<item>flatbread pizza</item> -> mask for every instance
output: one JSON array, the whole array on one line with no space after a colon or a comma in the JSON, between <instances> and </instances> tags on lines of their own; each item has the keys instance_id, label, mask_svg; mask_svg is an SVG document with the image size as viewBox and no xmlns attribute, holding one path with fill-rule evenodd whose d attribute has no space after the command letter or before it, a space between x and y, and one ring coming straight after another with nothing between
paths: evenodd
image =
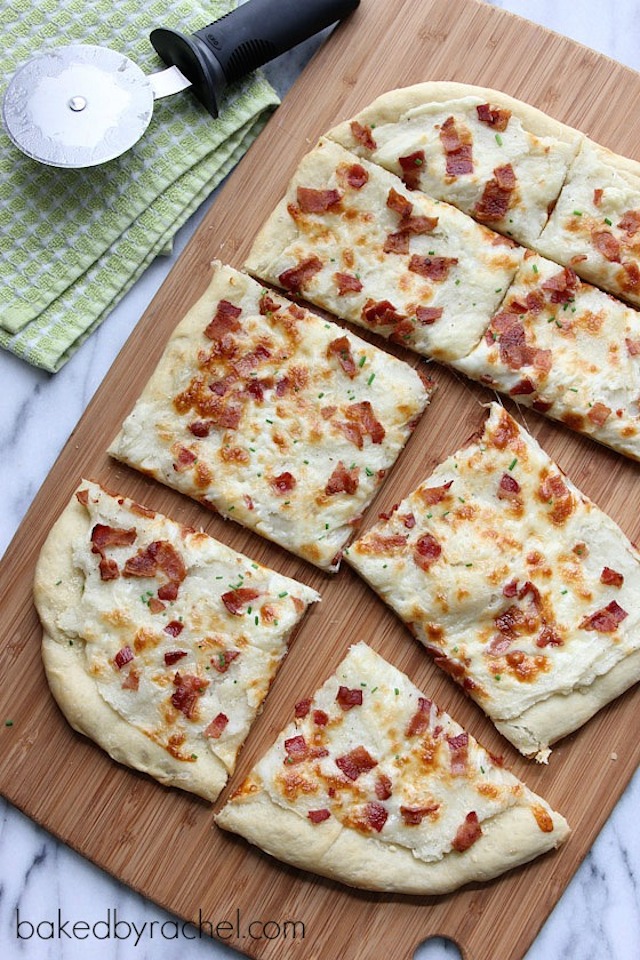
<instances>
[{"instance_id":1,"label":"flatbread pizza","mask_svg":"<svg viewBox=\"0 0 640 960\"><path fill-rule=\"evenodd\" d=\"M524 429L497 404L492 404L484 430L474 441L441 463L429 478L354 543L345 558L399 616L440 665L475 700L507 739L526 755L546 762L551 744L580 727L600 709L640 679L640 556L619 527L570 481Z\"/></svg>"},{"instance_id":2,"label":"flatbread pizza","mask_svg":"<svg viewBox=\"0 0 640 960\"><path fill-rule=\"evenodd\" d=\"M96 483L83 481L44 543L37 566L33 594L43 626L42 653L48 684L64 715L75 729L87 735L117 761L150 775L161 782L215 800L234 768L237 756L286 651L289 638L310 603L320 600L316 591L260 565L201 532L195 531L124 497L111 495Z\"/></svg>"},{"instance_id":3,"label":"flatbread pizza","mask_svg":"<svg viewBox=\"0 0 640 960\"><path fill-rule=\"evenodd\" d=\"M565 820L485 751L469 734L443 712L402 673L362 642L353 645L334 673L316 693L297 702L293 719L216 816L216 825L239 834L279 860L352 886L389 893L431 895L448 893L469 882L488 880L557 847L569 834Z\"/></svg>"},{"instance_id":4,"label":"flatbread pizza","mask_svg":"<svg viewBox=\"0 0 640 960\"><path fill-rule=\"evenodd\" d=\"M412 367L260 285L248 275L215 262L210 287L177 326L156 369L110 448L111 455L210 507L326 570L337 570L343 547L352 537L364 511L397 458L430 398L424 380Z\"/></svg>"}]
</instances>

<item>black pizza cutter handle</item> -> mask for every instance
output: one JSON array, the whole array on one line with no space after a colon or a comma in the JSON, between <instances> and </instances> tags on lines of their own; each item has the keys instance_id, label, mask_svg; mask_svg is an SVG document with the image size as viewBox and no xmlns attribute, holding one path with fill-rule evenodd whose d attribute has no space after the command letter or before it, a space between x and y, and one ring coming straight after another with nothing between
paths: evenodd
<instances>
[{"instance_id":1,"label":"black pizza cutter handle","mask_svg":"<svg viewBox=\"0 0 640 960\"><path fill-rule=\"evenodd\" d=\"M189 36L172 29L162 28L154 29L150 35L152 45L163 61L170 66L176 65L192 85L194 93L213 116L218 117L221 95L228 84L242 77L334 23L342 19L358 6L360 0L248 0L215 22Z\"/></svg>"}]
</instances>

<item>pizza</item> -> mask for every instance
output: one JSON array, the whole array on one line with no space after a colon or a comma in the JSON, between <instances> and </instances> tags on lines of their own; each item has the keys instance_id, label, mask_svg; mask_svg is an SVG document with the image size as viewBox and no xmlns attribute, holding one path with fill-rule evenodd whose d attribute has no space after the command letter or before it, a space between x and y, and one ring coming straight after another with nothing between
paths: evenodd
<instances>
[{"instance_id":1,"label":"pizza","mask_svg":"<svg viewBox=\"0 0 640 960\"><path fill-rule=\"evenodd\" d=\"M487 880L558 846L569 833L565 819L515 777L426 696L402 673L362 642L351 647L335 673L313 695L297 701L291 721L217 815L216 825L238 834L281 861L356 887L395 893L431 895L447 893L467 883Z\"/></svg>"},{"instance_id":2,"label":"pizza","mask_svg":"<svg viewBox=\"0 0 640 960\"><path fill-rule=\"evenodd\" d=\"M303 158L283 198L260 231L243 266L250 273L336 315L427 356L447 361L467 354L478 343L512 279L524 251L509 240L479 224L455 208L409 189L393 174L325 139Z\"/></svg>"},{"instance_id":3,"label":"pizza","mask_svg":"<svg viewBox=\"0 0 640 960\"><path fill-rule=\"evenodd\" d=\"M386 168L403 179L407 186L456 206L475 219L527 246L534 246L547 221L550 207L555 203L582 138L579 133L538 110L499 91L452 82L427 82L385 93L351 119L330 130L327 136L351 151Z\"/></svg>"},{"instance_id":4,"label":"pizza","mask_svg":"<svg viewBox=\"0 0 640 960\"><path fill-rule=\"evenodd\" d=\"M423 483L363 535L347 551L348 562L394 610L444 670L464 688L512 744L525 755L546 762L551 744L580 727L598 710L640 679L640 555L614 522L576 488L533 438L495 402L479 438L441 463Z\"/></svg>"},{"instance_id":5,"label":"pizza","mask_svg":"<svg viewBox=\"0 0 640 960\"><path fill-rule=\"evenodd\" d=\"M640 305L640 164L620 156L585 138L549 220L536 246L539 252L550 258L572 266L581 277L636 305Z\"/></svg>"},{"instance_id":6,"label":"pizza","mask_svg":"<svg viewBox=\"0 0 640 960\"><path fill-rule=\"evenodd\" d=\"M83 481L46 539L36 568L34 597L43 626L42 656L50 690L71 726L93 740L116 760L152 776L157 780L214 801L233 771L238 753L287 649L288 640L309 604L320 599L316 591L256 563L201 532L192 530L123 496L114 496L94 482Z\"/></svg>"},{"instance_id":7,"label":"pizza","mask_svg":"<svg viewBox=\"0 0 640 960\"><path fill-rule=\"evenodd\" d=\"M509 395L516 401L558 420L632 458L640 460L640 313L581 280L571 268L563 267L530 251L525 256L505 299L477 347L467 356L452 363L454 367L489 387Z\"/></svg>"},{"instance_id":8,"label":"pizza","mask_svg":"<svg viewBox=\"0 0 640 960\"><path fill-rule=\"evenodd\" d=\"M158 365L110 449L111 455L231 518L327 571L337 569L344 545L352 537L364 511L397 458L429 399L429 390L414 368L265 288L247 275L215 262L210 287L177 326Z\"/></svg>"}]
</instances>

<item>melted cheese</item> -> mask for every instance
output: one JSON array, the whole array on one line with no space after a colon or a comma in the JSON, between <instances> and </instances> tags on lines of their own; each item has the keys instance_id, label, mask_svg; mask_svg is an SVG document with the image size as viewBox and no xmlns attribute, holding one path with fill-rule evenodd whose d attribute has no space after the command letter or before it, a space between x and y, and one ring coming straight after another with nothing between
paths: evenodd
<instances>
[{"instance_id":1,"label":"melted cheese","mask_svg":"<svg viewBox=\"0 0 640 960\"><path fill-rule=\"evenodd\" d=\"M640 317L637 312L591 286L575 279L575 289L560 294L548 285L564 274L557 264L530 253L524 260L498 316L473 352L453 365L467 375L507 394L511 393L516 401L539 410L635 459L640 459ZM520 364L522 354L520 346L501 348L500 324L507 312L524 336L524 345L528 353L528 362ZM533 309L528 309L527 300L534 296Z\"/></svg>"},{"instance_id":2,"label":"melted cheese","mask_svg":"<svg viewBox=\"0 0 640 960\"><path fill-rule=\"evenodd\" d=\"M442 463L418 489L402 501L389 520L380 521L349 549L347 559L424 642L442 666L465 687L494 721L518 718L526 709L553 696L584 688L640 647L640 617L639 556L620 529L568 480L528 434L494 403L482 437ZM612 605L625 615L605 631L588 627L591 618ZM421 557L420 544L431 543L438 543L424 569L415 561Z\"/></svg>"},{"instance_id":3,"label":"melted cheese","mask_svg":"<svg viewBox=\"0 0 640 960\"><path fill-rule=\"evenodd\" d=\"M322 266L302 287L303 297L338 316L365 327L428 356L448 360L466 355L477 343L498 306L523 254L521 250L472 220L453 207L408 190L398 178L368 161L361 161L338 145L326 140L303 159L283 199L261 231L245 263L246 270L262 279L285 287L284 274L314 256ZM410 206L412 217L437 219L437 226L425 233L410 233L406 252L385 252L387 239L403 230L402 218L388 202L392 190ZM320 213L300 212L298 188L338 192L341 202ZM416 258L445 259L449 264L438 279L415 272ZM385 323L366 311L371 304L390 304L399 320ZM345 271L360 282L360 289L341 294L339 277ZM366 173L366 183L355 186L350 185L348 172L357 162ZM420 320L421 307L442 312L437 319Z\"/></svg>"},{"instance_id":4,"label":"melted cheese","mask_svg":"<svg viewBox=\"0 0 640 960\"><path fill-rule=\"evenodd\" d=\"M73 544L73 565L82 574L84 586L80 603L62 614L58 626L66 635L83 641L86 667L101 696L119 715L170 752L174 758L188 762L196 760L199 753L211 750L232 772L236 756L287 648L287 638L309 603L319 599L317 592L255 563L205 534L188 529L159 514L149 515L129 500L112 497L94 483L84 482L80 488L90 520L86 535ZM162 569L147 576L126 576L126 561L146 551L150 544L162 542L182 560L186 572L174 600L161 602L157 593L168 581ZM110 562L117 564L117 577L105 580L100 576L100 555L92 549L91 531L99 524L117 530L133 531L135 537L129 545L107 546L104 552ZM177 708L172 701L184 676L194 679L201 688L189 710ZM253 589L259 595L242 605L238 615L230 612L221 597L239 588ZM217 739L203 733L220 713L228 719Z\"/></svg>"},{"instance_id":5,"label":"melted cheese","mask_svg":"<svg viewBox=\"0 0 640 960\"><path fill-rule=\"evenodd\" d=\"M351 537L360 516L403 447L429 398L420 378L410 366L282 298L266 291L248 276L217 263L210 288L177 327L156 370L109 451L113 456L147 473L324 568L337 569L341 548ZM211 339L204 333L223 300L239 311L233 332ZM346 490L331 481L336 471L350 474Z\"/></svg>"},{"instance_id":6,"label":"melted cheese","mask_svg":"<svg viewBox=\"0 0 640 960\"><path fill-rule=\"evenodd\" d=\"M529 805L531 796L514 776L498 766L472 737L467 737L462 728L428 701L407 677L361 642L351 648L337 670L306 704L308 712L291 723L253 769L247 782L238 791L239 800L258 783L272 802L305 819L318 810L341 825L382 842L410 850L418 861L437 862L453 851L457 833L470 813L476 814L479 826L515 805ZM371 758L370 768L351 780L340 765L341 758L363 748ZM362 692L362 702L345 710L339 700L340 687ZM304 738L308 755L296 759L289 745L293 738ZM412 733L411 726L416 714L428 718L423 729ZM407 823L406 810L422 811L413 823ZM463 742L462 755L456 756L456 742Z\"/></svg>"}]
</instances>

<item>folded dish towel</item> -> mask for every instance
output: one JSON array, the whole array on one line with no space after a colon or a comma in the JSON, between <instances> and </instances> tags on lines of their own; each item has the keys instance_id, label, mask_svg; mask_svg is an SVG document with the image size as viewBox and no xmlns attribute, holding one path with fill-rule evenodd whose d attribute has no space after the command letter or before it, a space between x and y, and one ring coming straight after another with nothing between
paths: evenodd
<instances>
[{"instance_id":1,"label":"folded dish towel","mask_svg":"<svg viewBox=\"0 0 640 960\"><path fill-rule=\"evenodd\" d=\"M4 128L0 133L0 346L51 372L59 369L111 310L157 254L170 251L173 234L238 161L259 132L279 98L259 72L228 89L219 119L214 120L188 91L156 102L150 125L140 141L124 155L98 167L71 170L44 166L24 156L10 141ZM5 0L0 7L0 26L3 38L0 97L11 75L22 63L45 48L73 42L92 43L122 51L148 73L164 67L147 39L154 26L169 26L188 34L227 13L235 5L234 0L210 0L205 5L193 0L113 0Z\"/></svg>"}]
</instances>

